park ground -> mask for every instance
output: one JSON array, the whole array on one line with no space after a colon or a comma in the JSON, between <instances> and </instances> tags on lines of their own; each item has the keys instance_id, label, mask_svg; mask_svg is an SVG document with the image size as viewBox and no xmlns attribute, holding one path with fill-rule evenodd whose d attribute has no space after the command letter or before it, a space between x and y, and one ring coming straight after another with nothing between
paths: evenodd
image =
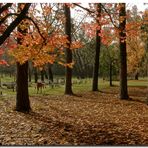
<instances>
[{"instance_id":1,"label":"park ground","mask_svg":"<svg viewBox=\"0 0 148 148\"><path fill-rule=\"evenodd\" d=\"M129 83L129 92L130 100L120 100L118 92L119 92L119 88L116 81L114 82L115 86L113 87L109 87L107 82L101 82L101 87L99 92L91 92L89 87L87 87L87 84L76 85L74 89L77 95L73 96L63 95L63 89L59 88L50 89L51 94L47 94L46 90L43 92L35 95L35 91L32 87L30 99L32 110L29 114L17 112L14 110L15 104L15 97L10 91L9 96L5 91L4 95L0 98L0 144L3 145L72 145L133 145L148 145L148 107L146 98L147 98L148 89L146 80L140 80L136 81L132 79Z\"/></svg>"}]
</instances>

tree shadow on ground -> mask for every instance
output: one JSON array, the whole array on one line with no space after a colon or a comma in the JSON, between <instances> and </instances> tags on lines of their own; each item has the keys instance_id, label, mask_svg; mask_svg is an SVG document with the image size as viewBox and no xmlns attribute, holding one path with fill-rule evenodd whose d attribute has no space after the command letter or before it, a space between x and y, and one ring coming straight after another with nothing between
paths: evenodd
<instances>
[{"instance_id":1,"label":"tree shadow on ground","mask_svg":"<svg viewBox=\"0 0 148 148\"><path fill-rule=\"evenodd\" d=\"M55 120L48 116L40 113L31 112L30 114L26 114L26 117L31 120L32 120L37 123L38 122L42 128L41 130L40 128L40 132L44 135L50 134L50 138L51 136L55 142L53 145L102 145L139 145L143 144L141 135L132 131L126 131L120 126L114 123L104 122L94 124L96 125L91 125L84 123L80 125L73 123L69 123L61 121ZM148 144L148 142L146 143L144 144ZM47 144L48 146L48 141Z\"/></svg>"}]
</instances>

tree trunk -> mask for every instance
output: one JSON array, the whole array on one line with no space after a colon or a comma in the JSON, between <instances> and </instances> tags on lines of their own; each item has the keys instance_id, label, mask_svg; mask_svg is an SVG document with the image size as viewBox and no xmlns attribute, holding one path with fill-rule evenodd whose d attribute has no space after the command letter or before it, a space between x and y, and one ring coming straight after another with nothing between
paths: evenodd
<instances>
[{"instance_id":1,"label":"tree trunk","mask_svg":"<svg viewBox=\"0 0 148 148\"><path fill-rule=\"evenodd\" d=\"M135 79L136 80L138 80L139 74L140 73L136 72Z\"/></svg>"},{"instance_id":2,"label":"tree trunk","mask_svg":"<svg viewBox=\"0 0 148 148\"><path fill-rule=\"evenodd\" d=\"M66 20L65 25L65 32L68 37L68 39L69 43L67 43L68 47L67 49L66 47L66 63L72 63L72 52L70 48L71 42L71 19L70 8L65 4L64 8L65 12L65 16ZM71 94L73 94L72 89L72 69L70 67L66 67L66 79L65 90L65 94L73 95Z\"/></svg>"},{"instance_id":3,"label":"tree trunk","mask_svg":"<svg viewBox=\"0 0 148 148\"><path fill-rule=\"evenodd\" d=\"M52 82L53 82L53 75L52 70L52 66L49 62L48 67L49 80Z\"/></svg>"},{"instance_id":4,"label":"tree trunk","mask_svg":"<svg viewBox=\"0 0 148 148\"><path fill-rule=\"evenodd\" d=\"M36 84L38 80L38 76L37 69L35 66L34 71L34 76L35 82Z\"/></svg>"},{"instance_id":5,"label":"tree trunk","mask_svg":"<svg viewBox=\"0 0 148 148\"><path fill-rule=\"evenodd\" d=\"M41 70L41 81L44 82L44 70Z\"/></svg>"},{"instance_id":6,"label":"tree trunk","mask_svg":"<svg viewBox=\"0 0 148 148\"><path fill-rule=\"evenodd\" d=\"M29 82L31 82L31 74L32 76L31 66L29 62L28 65L29 63L28 68L28 70Z\"/></svg>"},{"instance_id":7,"label":"tree trunk","mask_svg":"<svg viewBox=\"0 0 148 148\"><path fill-rule=\"evenodd\" d=\"M16 110L22 112L29 112L31 110L29 98L28 87L28 62L25 63L21 65L18 62L17 65L17 90L16 88L17 92L16 105Z\"/></svg>"},{"instance_id":8,"label":"tree trunk","mask_svg":"<svg viewBox=\"0 0 148 148\"><path fill-rule=\"evenodd\" d=\"M100 44L101 40L101 37L99 35L101 32L101 26L98 24L100 24L98 19L97 22L98 26L100 26L100 29L98 30L97 28L96 33L96 42L95 53L96 51L95 56L94 70L93 73L93 82L92 91L98 91L98 77L99 73L98 75L99 71L99 62L100 50L101 42ZM98 10L97 9L98 13L97 18L101 16L101 4L99 4L101 3L97 4L97 8Z\"/></svg>"},{"instance_id":9,"label":"tree trunk","mask_svg":"<svg viewBox=\"0 0 148 148\"><path fill-rule=\"evenodd\" d=\"M48 74L46 70L44 70L44 73L45 79L48 79Z\"/></svg>"},{"instance_id":10,"label":"tree trunk","mask_svg":"<svg viewBox=\"0 0 148 148\"><path fill-rule=\"evenodd\" d=\"M2 95L2 91L1 88L2 88L1 81L1 77L0 79L0 95Z\"/></svg>"},{"instance_id":11,"label":"tree trunk","mask_svg":"<svg viewBox=\"0 0 148 148\"><path fill-rule=\"evenodd\" d=\"M2 88L1 77L0 79L0 88Z\"/></svg>"},{"instance_id":12,"label":"tree trunk","mask_svg":"<svg viewBox=\"0 0 148 148\"><path fill-rule=\"evenodd\" d=\"M128 98L127 82L127 60L126 45L126 19L125 17L123 21L123 17L127 16L126 15L126 8L125 3L120 3L119 6L120 4L120 8L119 17L120 21L118 22L120 22L119 26L120 32L119 34L120 38L120 65L121 63L120 68L120 99L128 99L129 97Z\"/></svg>"},{"instance_id":13,"label":"tree trunk","mask_svg":"<svg viewBox=\"0 0 148 148\"><path fill-rule=\"evenodd\" d=\"M31 110L29 98L28 85L28 61L26 62L25 63L21 65L22 64L17 63L17 87L16 91L17 89L16 100L16 110L22 112L29 112ZM27 24L23 24L26 28L22 30L20 26L18 26L18 31L23 34L25 35L27 33ZM19 38L17 40L20 45L22 44L22 40L23 39ZM19 4L18 8L18 12L21 9L21 5L23 5L23 4Z\"/></svg>"}]
</instances>

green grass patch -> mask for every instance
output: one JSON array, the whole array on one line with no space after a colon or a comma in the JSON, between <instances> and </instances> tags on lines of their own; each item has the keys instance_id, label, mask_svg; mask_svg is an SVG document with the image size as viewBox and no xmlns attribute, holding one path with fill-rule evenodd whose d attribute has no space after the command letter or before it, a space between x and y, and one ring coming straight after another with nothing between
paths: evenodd
<instances>
[{"instance_id":1,"label":"green grass patch","mask_svg":"<svg viewBox=\"0 0 148 148\"><path fill-rule=\"evenodd\" d=\"M129 80L128 82L128 86L148 86L148 80Z\"/></svg>"},{"instance_id":2,"label":"green grass patch","mask_svg":"<svg viewBox=\"0 0 148 148\"><path fill-rule=\"evenodd\" d=\"M46 85L46 88L43 89L42 92L40 90L37 94L36 84L34 83L32 83L29 87L29 95L31 96L35 96L52 95L60 95L64 94L65 85L60 85L53 87L55 88L50 87L52 86ZM73 92L76 93L90 91L92 90L92 79L84 79L80 82L82 83L76 84L74 83L72 87L73 88ZM139 78L139 80L128 80L128 86L148 86L148 78ZM3 93L3 96L10 96L15 97L16 93L16 90L14 93L12 89L7 89L7 88L3 86L3 87L0 91L4 92ZM111 87L109 85L109 81L102 80L104 79L99 79L98 85L100 90ZM1 82L13 82L14 80L14 78L12 77L3 77L2 79L1 77ZM119 86L119 81L113 81L113 85L118 86ZM75 78L73 78L73 81L78 80Z\"/></svg>"}]
</instances>

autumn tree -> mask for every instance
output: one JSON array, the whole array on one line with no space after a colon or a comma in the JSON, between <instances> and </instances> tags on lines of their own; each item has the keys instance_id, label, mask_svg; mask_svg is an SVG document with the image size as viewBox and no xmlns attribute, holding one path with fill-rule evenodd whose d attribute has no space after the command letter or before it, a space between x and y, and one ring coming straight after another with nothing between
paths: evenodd
<instances>
[{"instance_id":1,"label":"autumn tree","mask_svg":"<svg viewBox=\"0 0 148 148\"><path fill-rule=\"evenodd\" d=\"M127 16L129 16L131 17L127 17L127 26L126 24L127 32L127 56L128 74L129 74L135 77L136 80L138 80L138 77L140 73L142 65L142 62L145 54L144 43L142 40L142 36L143 32L141 29L141 25L143 24L142 18L140 12L138 12L137 6L133 6L132 9L127 11ZM137 29L132 29L135 28Z\"/></svg>"},{"instance_id":2,"label":"autumn tree","mask_svg":"<svg viewBox=\"0 0 148 148\"><path fill-rule=\"evenodd\" d=\"M98 91L98 82L99 68L99 64L100 50L101 44L105 44L110 40L109 36L104 35L106 34L103 29L106 27L104 26L111 24L112 20L113 22L112 16L112 12L110 15L110 11L107 11L106 6L109 10L112 6L112 4L104 4L100 3L93 6L93 5L89 5L90 7L90 9L85 8L77 4L74 4L85 10L90 14L90 16L93 20L94 21L84 23L83 26L83 30L84 28L86 33L89 37L94 38L95 36L96 40L95 55L94 69L93 74L93 81L92 90L94 91ZM113 27L110 27L111 30L113 30ZM95 6L97 6L97 9L94 7Z\"/></svg>"},{"instance_id":3,"label":"autumn tree","mask_svg":"<svg viewBox=\"0 0 148 148\"><path fill-rule=\"evenodd\" d=\"M121 63L120 68L120 98L123 99L128 99L129 97L128 98L127 82L127 58L126 43L126 4L124 3L119 3L120 10L119 11L119 38L120 54L120 65Z\"/></svg>"},{"instance_id":4,"label":"autumn tree","mask_svg":"<svg viewBox=\"0 0 148 148\"><path fill-rule=\"evenodd\" d=\"M144 12L143 17L143 26L142 24L141 28L143 32L143 40L145 43L145 48L147 52L148 50L148 39L147 35L148 31L148 10L147 8Z\"/></svg>"},{"instance_id":5,"label":"autumn tree","mask_svg":"<svg viewBox=\"0 0 148 148\"><path fill-rule=\"evenodd\" d=\"M63 14L60 12L59 16L53 16L53 20L56 17L56 19L57 23L49 22L48 21L48 15L49 17L52 12L53 14L55 10L51 8L51 5L46 4L42 4L42 9L43 7L42 13L43 17L39 15L38 17L35 17L35 14L38 14L38 11L35 11L32 7L29 14L31 16L26 18L28 20L31 27L29 29L29 33L25 35L23 35L23 40L22 45L16 48L13 48L10 52L11 55L14 56L15 60L22 64L29 60L31 60L34 66L40 68L38 69L42 69L47 63L53 64L55 61L62 65L67 66L65 67L69 70L67 71L72 71L71 69L73 64L69 59L69 57L67 62L64 61L64 56L62 56L64 53L64 49L67 48L67 50L71 52L72 49L76 48L78 44L75 42L71 42L71 37L69 40L69 28L64 30L66 30L66 35L65 35L62 27L63 23L63 18L61 14ZM72 80L68 81L68 83ZM69 73L68 76L70 76ZM60 6L62 5L57 5ZM67 8L66 11L67 13Z\"/></svg>"},{"instance_id":6,"label":"autumn tree","mask_svg":"<svg viewBox=\"0 0 148 148\"><path fill-rule=\"evenodd\" d=\"M65 18L66 19L65 22L65 32L67 36L69 42L67 43L66 54L66 63L72 63L72 50L70 49L71 45L71 17L70 8L69 6L65 4L64 6ZM73 95L71 94L73 94L72 87L72 68L71 68L67 66L66 67L66 77L65 90L65 94Z\"/></svg>"},{"instance_id":7,"label":"autumn tree","mask_svg":"<svg viewBox=\"0 0 148 148\"><path fill-rule=\"evenodd\" d=\"M34 66L43 66L44 64L51 63L55 60L56 54L54 53L54 49L58 49L58 48L62 49L64 44L66 45L67 41L66 36L61 36L60 32L59 35L56 29L50 37L47 26L46 27L44 23L39 23L43 20L41 18L39 22L34 16L28 16L27 13L29 8L31 4L26 6L26 4L19 4L19 12L21 13L14 13L5 17L4 17L2 21L6 21L4 20L9 16L14 15L18 16L14 20L14 22L12 17L12 22L10 25L12 24L12 28L11 26L9 31L8 26L5 31L1 30L3 33L1 37L6 37L6 35L8 36L15 27L13 26L19 24L18 31L14 31L12 34L13 37L14 35L14 39L17 38L17 44L12 45L10 48L9 54L13 56L17 63L17 87L16 106L16 110L18 111L27 112L31 109L29 100L28 87L28 61L30 60L33 62ZM50 13L50 7L44 7L45 13ZM31 11L35 12L33 6L31 10ZM62 50L59 51L62 52ZM22 16L19 15L21 14ZM48 53L50 52L51 54Z\"/></svg>"},{"instance_id":8,"label":"autumn tree","mask_svg":"<svg viewBox=\"0 0 148 148\"><path fill-rule=\"evenodd\" d=\"M22 7L22 4L20 4L19 13L11 13L11 11L9 12L8 8L9 8L13 5L11 4L4 4L0 9L1 18L0 25L4 27L1 27L0 45L5 44L6 44L7 40L6 40L10 35L13 30L26 18L28 11L31 5L32 4L24 4ZM28 111L30 110L30 106L28 94L28 73L25 72L28 71L28 64L26 64L22 66L18 63L17 64L17 87L16 110L21 111ZM8 19L11 16L16 16L9 25L5 25L5 23ZM27 83L22 83L22 80L24 80L24 78L22 79L23 76L25 76L25 80L27 78ZM24 93L26 94L22 94L22 91L26 92ZM20 43L21 42L18 38L18 42ZM24 33L27 31L22 31ZM21 31L21 29L17 29ZM23 88L23 89L20 88L24 87ZM27 73L27 76L26 75Z\"/></svg>"},{"instance_id":9,"label":"autumn tree","mask_svg":"<svg viewBox=\"0 0 148 148\"><path fill-rule=\"evenodd\" d=\"M143 73L143 76L147 76L148 74L148 60L147 62L148 56L148 35L147 37L148 31L148 10L147 8L144 12L142 19L143 19L143 23L141 27L142 31L142 41L144 42L145 56L144 56L142 64L143 64L143 68L141 68L141 72Z\"/></svg>"},{"instance_id":10,"label":"autumn tree","mask_svg":"<svg viewBox=\"0 0 148 148\"><path fill-rule=\"evenodd\" d=\"M114 26L115 32L119 34L119 41L120 57L120 98L123 99L128 99L129 97L128 98L127 81L127 62L126 39L126 16L127 18L126 11L126 4L124 3L118 3L120 4L115 4L114 7L115 9L111 11L107 10L102 4L103 8L103 10L107 13L112 24ZM119 11L119 19L118 18L117 20L118 13ZM118 24L118 20L119 20L119 27Z\"/></svg>"},{"instance_id":11,"label":"autumn tree","mask_svg":"<svg viewBox=\"0 0 148 148\"><path fill-rule=\"evenodd\" d=\"M141 22L137 21L132 21L127 23L126 20L130 21L133 17L132 15L126 14L126 4L124 3L118 3L120 4L115 4L115 11L110 11L106 9L104 9L107 13L109 17L111 22L115 29L115 32L119 34L119 40L120 58L120 98L123 99L128 99L127 81L127 47L128 39L132 38L130 40L134 42L133 37L139 37L137 38L140 42L140 34L137 34L141 24ZM116 17L118 13L119 11L119 19ZM119 20L119 25L118 27L118 23L114 23L118 21L116 20ZM132 13L135 15L136 15L136 12ZM139 45L141 46L142 44L140 43ZM133 45L135 44L130 44ZM141 48L140 46L139 48Z\"/></svg>"},{"instance_id":12,"label":"autumn tree","mask_svg":"<svg viewBox=\"0 0 148 148\"><path fill-rule=\"evenodd\" d=\"M30 105L29 97L28 86L28 61L24 62L26 63L20 64L21 63L17 62L17 89L16 93L17 91L16 98L16 110L18 111L25 112L29 112L31 108ZM24 21L22 21L20 25L19 25L17 29L19 34L26 35L28 33L28 29L27 29L28 27L26 22ZM22 44L22 38L19 38L18 36L17 43L18 41L18 46L21 46ZM25 4L18 4L18 11L20 11L24 5Z\"/></svg>"},{"instance_id":13,"label":"autumn tree","mask_svg":"<svg viewBox=\"0 0 148 148\"><path fill-rule=\"evenodd\" d=\"M101 39L100 35L101 31L100 19L101 13L101 4L99 4L101 3L97 4L97 15L96 19L97 17L97 22L98 26L96 30L96 40L95 55L95 60L94 67L93 76L93 80L92 91L98 91L98 81L99 67L99 61L100 53Z\"/></svg>"},{"instance_id":14,"label":"autumn tree","mask_svg":"<svg viewBox=\"0 0 148 148\"><path fill-rule=\"evenodd\" d=\"M117 46L116 48L116 43L112 43L112 45L108 46L103 45L102 48L101 52L100 53L100 74L103 78L108 80L109 78L109 85L112 86L113 86L113 85L112 81L115 80L119 79L118 78L119 64L118 65L119 61L119 51Z\"/></svg>"}]
</instances>

